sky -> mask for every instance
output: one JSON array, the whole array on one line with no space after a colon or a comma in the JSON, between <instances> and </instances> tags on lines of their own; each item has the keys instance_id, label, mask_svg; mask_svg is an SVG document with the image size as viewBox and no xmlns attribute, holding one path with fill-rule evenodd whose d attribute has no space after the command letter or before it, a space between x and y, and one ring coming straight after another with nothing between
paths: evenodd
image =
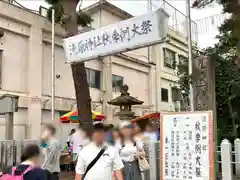
<instances>
[{"instance_id":1,"label":"sky","mask_svg":"<svg viewBox=\"0 0 240 180\"><path fill-rule=\"evenodd\" d=\"M186 0L165 0L169 3L166 3L162 0L137 0L139 1L133 0L107 0L111 3L135 16L141 15L142 14L147 13L150 7L154 10L160 7L165 8L167 12L168 12L170 16L169 23L170 26L178 27L179 31L186 33L185 28L185 18L183 14L186 14ZM208 46L211 46L218 41L216 41L215 37L218 33L218 27L224 19L225 17L221 15L222 7L216 4L215 4L203 9L191 9L191 19L197 23L195 30L193 25L193 39L197 41L200 48L204 48ZM46 7L49 5L45 3L44 0L16 0L21 4L30 9L38 10L40 5ZM83 8L97 2L97 0L83 0L81 7ZM177 9L176 11L174 7ZM193 0L190 1L193 2Z\"/></svg>"}]
</instances>

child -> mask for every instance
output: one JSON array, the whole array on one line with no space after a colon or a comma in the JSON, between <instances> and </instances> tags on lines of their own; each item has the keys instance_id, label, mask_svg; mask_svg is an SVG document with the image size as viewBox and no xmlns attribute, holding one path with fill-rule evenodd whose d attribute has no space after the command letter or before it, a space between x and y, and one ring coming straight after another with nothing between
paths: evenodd
<instances>
[{"instance_id":1,"label":"child","mask_svg":"<svg viewBox=\"0 0 240 180\"><path fill-rule=\"evenodd\" d=\"M6 174L1 177L0 176L0 180L11 179L22 177L23 180L47 180L46 174L45 171L40 168L40 150L38 146L34 144L30 144L25 147L21 156L21 164L16 167L13 167L11 171L12 172L7 172L10 174Z\"/></svg>"}]
</instances>

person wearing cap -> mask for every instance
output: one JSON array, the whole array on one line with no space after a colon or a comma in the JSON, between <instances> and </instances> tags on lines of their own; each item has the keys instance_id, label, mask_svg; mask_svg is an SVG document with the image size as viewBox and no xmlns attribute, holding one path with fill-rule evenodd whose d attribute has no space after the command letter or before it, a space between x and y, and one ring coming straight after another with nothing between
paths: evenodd
<instances>
[{"instance_id":1,"label":"person wearing cap","mask_svg":"<svg viewBox=\"0 0 240 180\"><path fill-rule=\"evenodd\" d=\"M134 127L131 123L126 121L127 122L123 122L120 126L120 137L121 139L118 148L119 153L124 165L123 172L123 179L126 180L142 180L142 177L140 169L139 170L138 159L140 157L145 156L144 145L142 141L134 139L134 133L133 129Z\"/></svg>"},{"instance_id":2,"label":"person wearing cap","mask_svg":"<svg viewBox=\"0 0 240 180\"><path fill-rule=\"evenodd\" d=\"M121 169L123 168L123 164L120 157L118 151L112 146L108 144L110 143L105 143L105 138L104 138L106 127L103 123L96 123L98 124L94 124L91 143L87 145L79 152L78 157L76 168L76 175L75 180L112 180L112 175L114 171L116 175L116 176L118 180L123 180Z\"/></svg>"}]
</instances>

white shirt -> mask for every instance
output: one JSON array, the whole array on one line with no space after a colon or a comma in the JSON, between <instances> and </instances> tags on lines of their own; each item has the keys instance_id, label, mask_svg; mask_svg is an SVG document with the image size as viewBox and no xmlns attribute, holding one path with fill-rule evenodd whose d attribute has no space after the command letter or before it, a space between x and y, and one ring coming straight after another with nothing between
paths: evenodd
<instances>
[{"instance_id":1,"label":"white shirt","mask_svg":"<svg viewBox=\"0 0 240 180\"><path fill-rule=\"evenodd\" d=\"M71 140L72 138L72 143L71 141L73 148L73 153L74 153L78 154L83 147L90 143L90 140L84 136L84 134L80 131L78 131L73 134Z\"/></svg>"},{"instance_id":2,"label":"white shirt","mask_svg":"<svg viewBox=\"0 0 240 180\"><path fill-rule=\"evenodd\" d=\"M115 139L114 146L114 147L119 148L119 143L120 145L121 141L122 140L118 139L116 141Z\"/></svg>"},{"instance_id":3,"label":"white shirt","mask_svg":"<svg viewBox=\"0 0 240 180\"><path fill-rule=\"evenodd\" d=\"M71 142L72 140L72 135L69 135L67 139L67 142Z\"/></svg>"},{"instance_id":4,"label":"white shirt","mask_svg":"<svg viewBox=\"0 0 240 180\"><path fill-rule=\"evenodd\" d=\"M119 154L114 147L106 144L105 146L107 147L105 152L95 164L89 171L86 176L84 180L112 180L112 175L113 171L122 169L123 168L123 164L119 155ZM78 159L76 167L76 173L82 175L83 175L87 167L100 151L103 147L97 147L95 143L91 143L86 146L79 152Z\"/></svg>"},{"instance_id":5,"label":"white shirt","mask_svg":"<svg viewBox=\"0 0 240 180\"><path fill-rule=\"evenodd\" d=\"M151 141L154 142L158 141L157 133L155 132L144 132L144 136L148 138L150 142Z\"/></svg>"},{"instance_id":6,"label":"white shirt","mask_svg":"<svg viewBox=\"0 0 240 180\"><path fill-rule=\"evenodd\" d=\"M139 151L143 151L144 149L144 144L143 142L138 140L137 142L136 140L136 146L134 146L134 143L130 141L126 141L124 146L120 144L121 143L116 144L116 146L119 152L120 156L122 160L122 161L129 162L134 161L135 159L135 157L134 157L138 150Z\"/></svg>"}]
</instances>

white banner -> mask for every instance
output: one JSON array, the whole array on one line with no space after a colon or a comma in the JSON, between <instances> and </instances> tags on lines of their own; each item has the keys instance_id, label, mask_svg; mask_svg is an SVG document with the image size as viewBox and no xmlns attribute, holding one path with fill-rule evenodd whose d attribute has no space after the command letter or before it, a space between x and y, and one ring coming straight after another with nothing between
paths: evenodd
<instances>
[{"instance_id":1,"label":"white banner","mask_svg":"<svg viewBox=\"0 0 240 180\"><path fill-rule=\"evenodd\" d=\"M196 112L192 113L179 113L163 114L161 117L161 159L161 180L210 180L214 179L213 176L213 135L212 116L212 112Z\"/></svg>"},{"instance_id":2,"label":"white banner","mask_svg":"<svg viewBox=\"0 0 240 180\"><path fill-rule=\"evenodd\" d=\"M139 48L158 43L166 36L168 25L168 14L164 10L160 9L159 10L140 16L136 17L114 24L103 27L99 29L84 33L68 38L64 39L64 48L68 63L79 62L90 60L95 58L100 57L106 56Z\"/></svg>"}]
</instances>

